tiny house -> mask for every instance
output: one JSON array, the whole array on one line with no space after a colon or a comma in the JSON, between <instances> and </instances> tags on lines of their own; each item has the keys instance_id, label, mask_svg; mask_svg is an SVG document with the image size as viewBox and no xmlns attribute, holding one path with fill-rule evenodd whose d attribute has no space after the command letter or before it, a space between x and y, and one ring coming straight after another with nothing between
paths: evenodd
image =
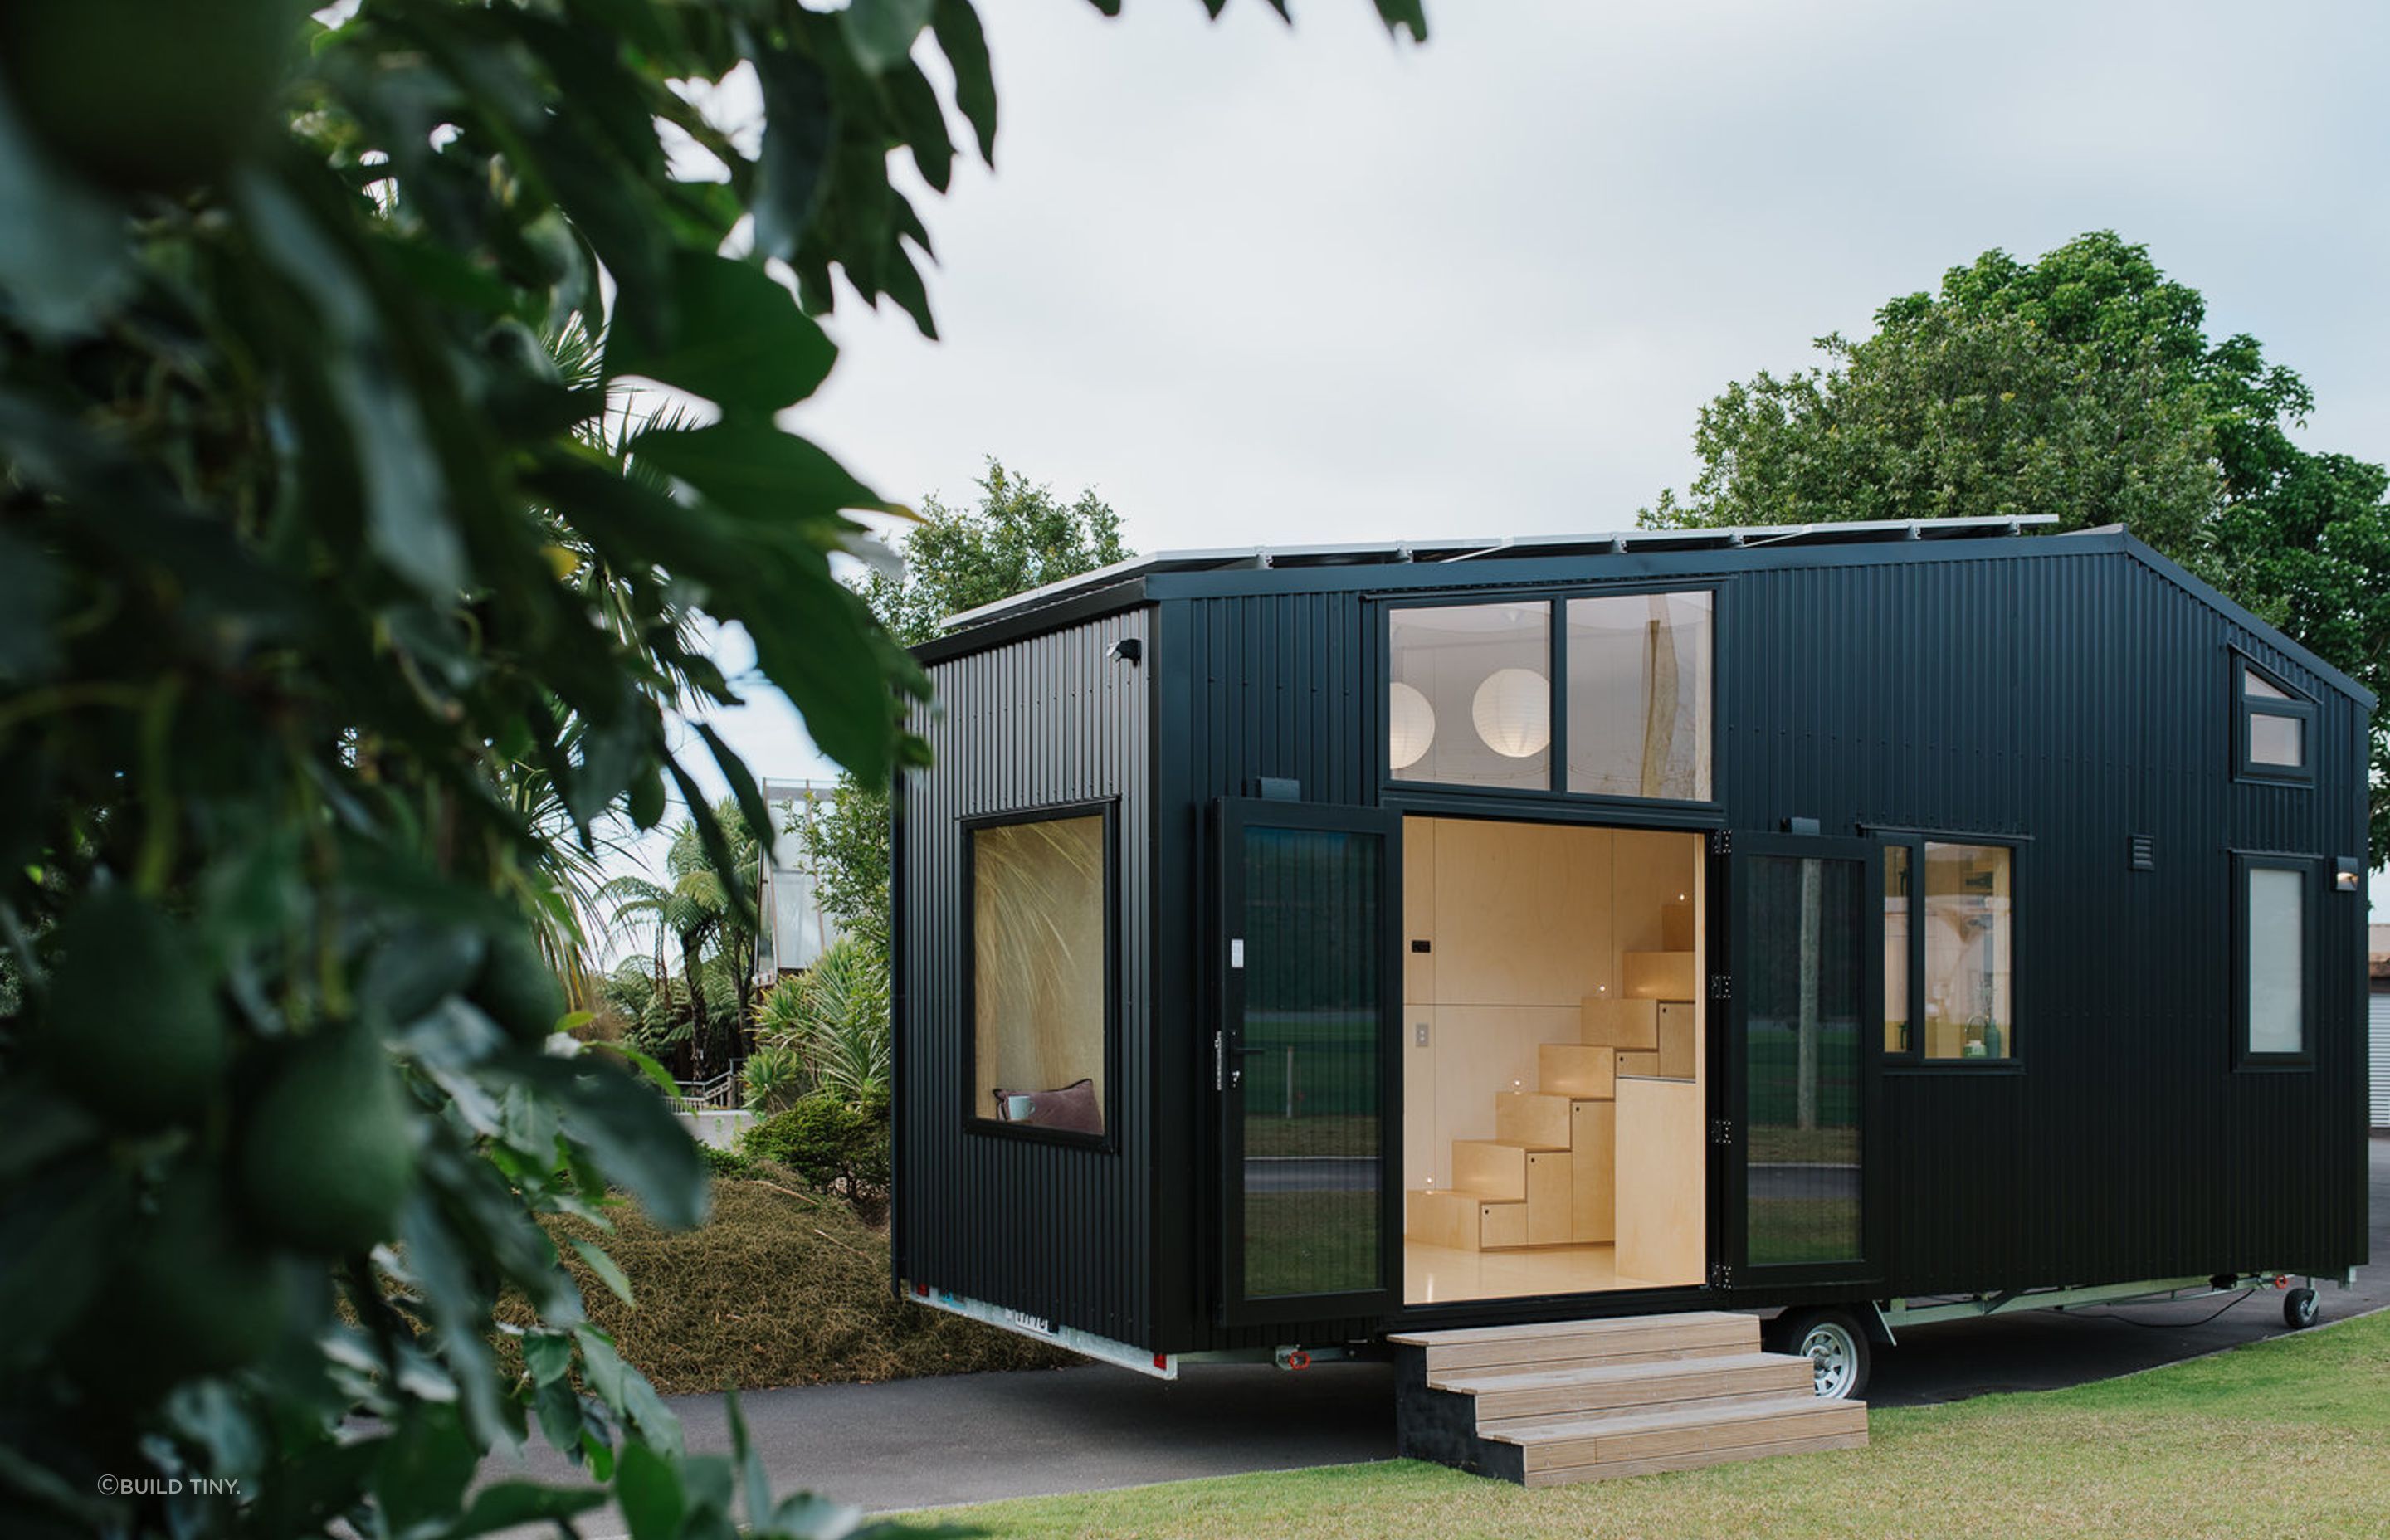
<instances>
[{"instance_id":1,"label":"tiny house","mask_svg":"<svg viewBox=\"0 0 2390 1540\"><path fill-rule=\"evenodd\" d=\"M937 688L920 726L936 758L899 786L893 857L897 1011L893 1267L907 1294L1158 1373L1198 1356L1331 1354L1410 1331L1674 1312L1834 1309L1879 1341L1903 1321L2290 1276L2340 1279L2366 1258L2366 691L2121 530L2055 533L1997 520L1189 553L1134 560L957 616L919 652Z\"/></svg>"}]
</instances>

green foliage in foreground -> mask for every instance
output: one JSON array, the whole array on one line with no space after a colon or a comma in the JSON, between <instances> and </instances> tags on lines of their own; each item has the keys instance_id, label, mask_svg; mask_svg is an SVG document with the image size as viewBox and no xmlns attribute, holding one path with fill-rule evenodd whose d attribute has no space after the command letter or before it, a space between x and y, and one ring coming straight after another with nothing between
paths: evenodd
<instances>
[{"instance_id":1,"label":"green foliage in foreground","mask_svg":"<svg viewBox=\"0 0 2390 1540\"><path fill-rule=\"evenodd\" d=\"M1489 1540L1598 1535L1945 1536L2230 1534L2378 1535L2390 1507L2390 1313L2382 1314L2140 1374L2061 1392L1986 1396L1946 1405L1870 1411L1870 1447L1531 1492L1420 1462L1400 1461L1176 1482L1116 1492L1021 1500L942 1511L936 1517L999 1537L1275 1536L1290 1540L1370 1540L1392 1534ZM2276 1296L2264 1294L2239 1308L2272 1310Z\"/></svg>"},{"instance_id":2,"label":"green foliage in foreground","mask_svg":"<svg viewBox=\"0 0 2390 1540\"><path fill-rule=\"evenodd\" d=\"M803 1500L777 1505L754 1460L684 1456L677 1422L596 1321L541 1220L587 1219L574 1251L598 1278L609 1193L626 1188L665 1226L702 1219L705 1170L636 1056L580 1050L526 916L572 922L571 880L615 815L653 828L676 792L726 893L745 892L725 826L665 738L666 713L736 703L702 638L735 622L820 747L870 786L922 751L901 726L926 681L830 566L880 498L777 419L827 378L833 273L867 303L888 297L927 331L926 226L890 175L894 152L941 191L956 162L947 100L989 156L997 119L986 43L969 0L859 0L832 11L776 0L364 0L326 28L292 0L17 0L0 8L0 1533L14 1535L347 1535L449 1540L582 1513L612 1497L638 1540L821 1531L848 1521ZM535 1429L600 1486L466 1488L481 1456ZM725 132L698 105L732 71L753 77L769 121L761 135ZM753 777L709 727L694 728L752 828L770 825ZM507 1360L491 1347L500 1292L527 1301ZM693 406L653 416L634 397L656 384ZM1418 0L1378 0L1417 35Z\"/></svg>"},{"instance_id":3,"label":"green foliage in foreground","mask_svg":"<svg viewBox=\"0 0 2390 1540\"><path fill-rule=\"evenodd\" d=\"M2268 362L2255 337L2209 338L2203 296L2158 269L2145 247L2093 231L2028 263L1997 250L1947 272L1937 292L1895 297L1878 311L1872 336L1819 338L1825 366L1735 383L1702 409L1693 441L1702 467L1683 499L1666 491L1642 520L1661 527L1961 517L2055 516L2065 530L2119 522L2381 696L2390 696L2390 480L2381 465L2303 449L2289 437L2315 404L2310 389L2292 368ZM2376 713L2371 739L2372 863L2390 861L2390 716Z\"/></svg>"}]
</instances>

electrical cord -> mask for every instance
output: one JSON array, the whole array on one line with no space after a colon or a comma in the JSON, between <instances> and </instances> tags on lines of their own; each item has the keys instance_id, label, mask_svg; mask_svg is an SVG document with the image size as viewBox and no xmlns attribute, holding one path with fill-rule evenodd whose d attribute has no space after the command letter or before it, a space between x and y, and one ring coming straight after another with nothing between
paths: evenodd
<instances>
[{"instance_id":1,"label":"electrical cord","mask_svg":"<svg viewBox=\"0 0 2390 1540\"><path fill-rule=\"evenodd\" d=\"M2249 1298L2258 1290L2252 1285L2207 1316L2190 1323L2147 1321L2119 1314L2112 1307L2097 1307L2103 1317L2151 1329L2182 1329L2204 1325L2217 1318L2223 1314ZM2069 1310L2068 1315L2081 1315L2081 1310Z\"/></svg>"}]
</instances>

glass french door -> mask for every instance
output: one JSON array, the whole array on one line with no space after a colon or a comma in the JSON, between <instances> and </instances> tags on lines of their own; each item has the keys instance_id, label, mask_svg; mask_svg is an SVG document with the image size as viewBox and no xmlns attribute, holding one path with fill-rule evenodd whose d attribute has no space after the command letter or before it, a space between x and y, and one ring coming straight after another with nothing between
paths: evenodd
<instances>
[{"instance_id":1,"label":"glass french door","mask_svg":"<svg viewBox=\"0 0 2390 1540\"><path fill-rule=\"evenodd\" d=\"M1232 1324L1382 1314L1391 1310L1399 1280L1399 1195L1388 1158L1399 1146L1398 815L1378 810L1230 798L1216 804L1220 907L1214 930L1217 1018L1211 1047L1223 1153L1220 1317Z\"/></svg>"},{"instance_id":2,"label":"glass french door","mask_svg":"<svg viewBox=\"0 0 2390 1540\"><path fill-rule=\"evenodd\" d=\"M1721 1282L1739 1289L1782 1283L1869 1280L1880 1272L1882 1205L1868 1144L1877 1088L1883 985L1881 852L1870 841L1736 835L1726 861L1729 971L1725 981L1723 1116L1713 1128L1721 1151L1716 1253L1725 1264Z\"/></svg>"}]
</instances>

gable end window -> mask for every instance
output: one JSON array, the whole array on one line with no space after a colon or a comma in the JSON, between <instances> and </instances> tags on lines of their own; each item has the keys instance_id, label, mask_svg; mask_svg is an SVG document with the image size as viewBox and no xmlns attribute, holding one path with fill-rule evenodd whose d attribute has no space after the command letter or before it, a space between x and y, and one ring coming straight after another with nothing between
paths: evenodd
<instances>
[{"instance_id":1,"label":"gable end window","mask_svg":"<svg viewBox=\"0 0 2390 1540\"><path fill-rule=\"evenodd\" d=\"M2314 780L2312 740L2317 713L2314 702L2294 691L2281 680L2236 655L2233 659L2236 744L2235 769L2240 778L2306 784Z\"/></svg>"},{"instance_id":2,"label":"gable end window","mask_svg":"<svg viewBox=\"0 0 2390 1540\"><path fill-rule=\"evenodd\" d=\"M2312 1063L2318 887L2316 861L2292 856L2241 854L2234 856L2234 1041L2236 1060L2244 1067L2308 1068Z\"/></svg>"}]
</instances>

